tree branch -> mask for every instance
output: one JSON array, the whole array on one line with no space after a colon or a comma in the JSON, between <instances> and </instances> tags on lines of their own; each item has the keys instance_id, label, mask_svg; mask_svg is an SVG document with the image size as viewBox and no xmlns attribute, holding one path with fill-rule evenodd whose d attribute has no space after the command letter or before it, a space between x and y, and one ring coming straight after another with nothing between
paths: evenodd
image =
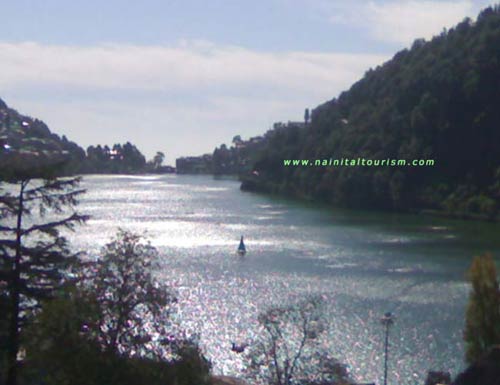
<instances>
[{"instance_id":1,"label":"tree branch","mask_svg":"<svg viewBox=\"0 0 500 385\"><path fill-rule=\"evenodd\" d=\"M88 220L89 216L84 215L80 215L75 213L70 216L64 219L43 224L39 225L35 225L29 228L22 231L20 235L24 236L36 231L40 231L46 233L50 233L52 229L62 226L68 228L72 228L73 223L82 223Z\"/></svg>"}]
</instances>

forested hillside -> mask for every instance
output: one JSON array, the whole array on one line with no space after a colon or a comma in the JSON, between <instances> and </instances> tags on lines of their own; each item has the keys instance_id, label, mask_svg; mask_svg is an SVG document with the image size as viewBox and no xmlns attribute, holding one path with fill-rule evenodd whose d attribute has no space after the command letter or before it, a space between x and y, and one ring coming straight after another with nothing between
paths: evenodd
<instances>
[{"instance_id":1,"label":"forested hillside","mask_svg":"<svg viewBox=\"0 0 500 385\"><path fill-rule=\"evenodd\" d=\"M0 165L3 174L15 165L17 172L24 169L28 170L45 163L57 165L59 175L81 173L136 173L149 171L144 155L130 141L123 144L116 144L111 148L106 145L89 146L87 151L65 137L52 133L45 123L37 119L26 116L9 107L0 98Z\"/></svg>"},{"instance_id":2,"label":"forested hillside","mask_svg":"<svg viewBox=\"0 0 500 385\"><path fill-rule=\"evenodd\" d=\"M430 209L445 211L456 216L476 216L491 218L497 217L500 200L500 8L496 6L482 11L475 22L467 19L428 42L416 40L411 48L399 52L389 61L366 74L346 92L314 109L311 122L304 127L290 125L276 129L268 137L264 149L260 152L254 165L255 175L244 178L242 188L252 190L287 194L349 207L403 210ZM424 167L348 167L284 166L283 159L304 159L359 158L372 159L433 159L436 165Z\"/></svg>"},{"instance_id":3,"label":"forested hillside","mask_svg":"<svg viewBox=\"0 0 500 385\"><path fill-rule=\"evenodd\" d=\"M75 170L78 170L85 159L85 151L75 143L70 141L64 136L61 137L51 132L45 123L37 119L22 115L15 110L9 107L0 98L0 165L2 169L2 174L6 172L15 165L18 173L20 169L29 169L44 163L52 163L57 162L60 166L63 162L65 170L60 173L70 173Z\"/></svg>"}]
</instances>

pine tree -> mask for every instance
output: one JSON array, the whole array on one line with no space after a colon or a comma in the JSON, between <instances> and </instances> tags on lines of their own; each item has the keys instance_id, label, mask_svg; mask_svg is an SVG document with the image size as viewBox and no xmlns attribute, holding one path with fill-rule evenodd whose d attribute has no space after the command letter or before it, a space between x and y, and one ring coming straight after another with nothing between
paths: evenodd
<instances>
[{"instance_id":1,"label":"pine tree","mask_svg":"<svg viewBox=\"0 0 500 385\"><path fill-rule=\"evenodd\" d=\"M464 334L464 338L466 345L466 360L469 364L475 362L491 348L494 344L500 344L500 292L494 260L490 254L486 254L482 256L476 256L473 261L468 273L468 278L472 285L472 290L470 295L466 313L466 322Z\"/></svg>"},{"instance_id":2,"label":"pine tree","mask_svg":"<svg viewBox=\"0 0 500 385\"><path fill-rule=\"evenodd\" d=\"M87 218L73 211L69 215L64 211L75 208L78 196L85 191L78 188L79 178L60 178L54 177L59 167L51 162L30 163L17 158L3 164L0 179L0 287L2 291L2 301L7 310L5 320L7 330L5 330L7 375L6 385L18 385L18 364L17 359L20 348L20 334L30 313L38 308L40 301L52 297L61 286L67 276L67 270L75 260L76 254L71 251L65 237L60 234L61 229L73 229L76 224L84 222Z\"/></svg>"}]
</instances>

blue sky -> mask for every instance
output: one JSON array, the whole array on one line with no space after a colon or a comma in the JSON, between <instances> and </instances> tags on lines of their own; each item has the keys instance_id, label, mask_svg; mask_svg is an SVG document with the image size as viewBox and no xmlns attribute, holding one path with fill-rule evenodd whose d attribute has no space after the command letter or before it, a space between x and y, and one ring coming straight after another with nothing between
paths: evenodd
<instances>
[{"instance_id":1,"label":"blue sky","mask_svg":"<svg viewBox=\"0 0 500 385\"><path fill-rule=\"evenodd\" d=\"M143 44L176 44L180 39L191 40L207 40L223 45L235 45L260 50L275 52L285 52L290 50L311 51L326 51L339 50L347 52L366 52L372 50L379 52L381 47L373 47L369 36L356 33L358 26L340 25L333 23L322 13L327 11L334 16L339 12L336 7L325 2L290 0L243 1L239 0L181 1L171 0L157 1L150 0L138 2L110 0L100 3L96 1L18 1L5 4L5 14L10 16L2 21L1 29L3 40L20 42L33 40L46 43L89 45L105 42ZM391 52L391 45L385 45L386 52ZM347 0L336 4L350 4Z\"/></svg>"},{"instance_id":2,"label":"blue sky","mask_svg":"<svg viewBox=\"0 0 500 385\"><path fill-rule=\"evenodd\" d=\"M164 151L170 164L179 156L212 152L213 148L239 134L246 138L264 133L274 122L302 119L305 107L313 107L336 96L362 76L365 71L386 61L416 38L429 38L468 16L472 18L491 2L480 0L438 1L397 0L378 1L350 0L218 0L66 1L55 0L33 1L2 2L2 18L0 24L0 97L20 112L42 119L57 133L66 135L83 146L132 141L150 158L157 150Z\"/></svg>"}]
</instances>

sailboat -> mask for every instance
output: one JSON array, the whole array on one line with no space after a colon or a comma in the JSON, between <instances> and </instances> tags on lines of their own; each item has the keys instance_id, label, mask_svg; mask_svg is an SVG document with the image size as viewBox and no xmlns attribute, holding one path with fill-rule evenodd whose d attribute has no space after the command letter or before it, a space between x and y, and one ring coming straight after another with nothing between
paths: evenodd
<instances>
[{"instance_id":1,"label":"sailboat","mask_svg":"<svg viewBox=\"0 0 500 385\"><path fill-rule=\"evenodd\" d=\"M242 256L246 254L246 248L243 240L243 236L241 236L239 247L238 246L237 253L241 256Z\"/></svg>"}]
</instances>

